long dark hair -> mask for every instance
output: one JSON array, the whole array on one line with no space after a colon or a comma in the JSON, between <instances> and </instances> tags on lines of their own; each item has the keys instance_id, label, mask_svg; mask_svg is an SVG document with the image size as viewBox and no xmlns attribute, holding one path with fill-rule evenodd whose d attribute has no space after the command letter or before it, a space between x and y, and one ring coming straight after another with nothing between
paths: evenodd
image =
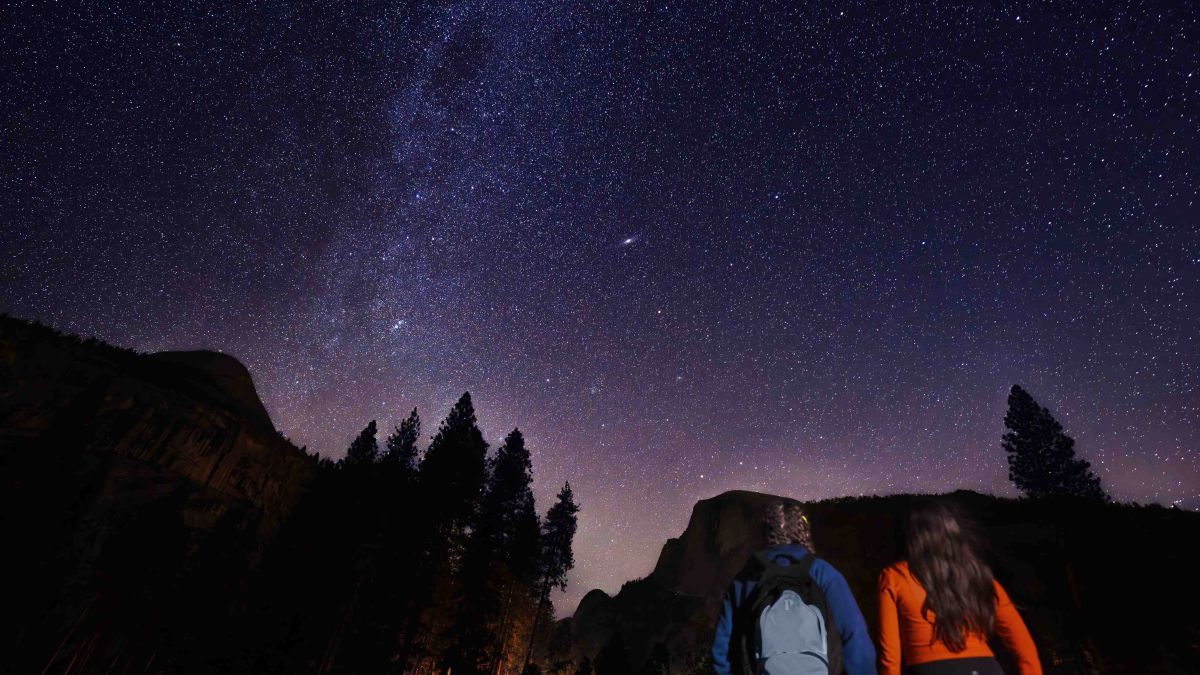
<instances>
[{"instance_id":1,"label":"long dark hair","mask_svg":"<svg viewBox=\"0 0 1200 675\"><path fill-rule=\"evenodd\" d=\"M968 520L945 503L930 500L913 509L908 518L904 533L906 557L910 571L926 590L927 595L921 614L934 613L934 635L954 653L964 650L968 633L990 634L994 630L996 597L992 571L976 552L974 528Z\"/></svg>"}]
</instances>

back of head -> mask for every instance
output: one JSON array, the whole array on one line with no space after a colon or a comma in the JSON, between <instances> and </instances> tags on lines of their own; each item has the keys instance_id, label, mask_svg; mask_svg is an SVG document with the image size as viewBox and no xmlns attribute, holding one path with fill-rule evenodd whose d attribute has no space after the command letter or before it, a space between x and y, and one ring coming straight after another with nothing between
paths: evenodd
<instances>
[{"instance_id":1,"label":"back of head","mask_svg":"<svg viewBox=\"0 0 1200 675\"><path fill-rule=\"evenodd\" d=\"M992 572L976 553L972 526L966 518L944 502L928 501L914 508L908 516L904 534L906 555L910 571L928 592L922 613L932 611L935 616L935 634L951 651L958 652L965 648L966 635L970 632L990 634L995 624L995 592Z\"/></svg>"},{"instance_id":2,"label":"back of head","mask_svg":"<svg viewBox=\"0 0 1200 675\"><path fill-rule=\"evenodd\" d=\"M766 542L771 547L792 544L798 544L803 546L810 552L814 552L812 541L810 525L801 505L793 502L786 502L779 500L770 505L766 514Z\"/></svg>"}]
</instances>

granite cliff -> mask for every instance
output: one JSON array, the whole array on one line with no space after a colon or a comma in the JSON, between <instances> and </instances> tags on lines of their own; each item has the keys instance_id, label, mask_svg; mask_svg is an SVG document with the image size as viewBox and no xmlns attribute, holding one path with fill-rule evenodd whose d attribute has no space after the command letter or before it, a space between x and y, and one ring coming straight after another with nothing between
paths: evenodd
<instances>
[{"instance_id":1,"label":"granite cliff","mask_svg":"<svg viewBox=\"0 0 1200 675\"><path fill-rule=\"evenodd\" d=\"M153 662L171 661L161 651L162 635L178 636L171 643L180 652L200 650L231 610L238 590L315 473L315 461L276 432L245 367L229 355L207 352L173 352L145 355L60 335L48 328L0 316L0 503L4 508L3 540L14 544L16 584L2 611L13 630L4 632L10 666L21 672L91 671L110 664L135 665L156 671Z\"/></svg>"}]
</instances>

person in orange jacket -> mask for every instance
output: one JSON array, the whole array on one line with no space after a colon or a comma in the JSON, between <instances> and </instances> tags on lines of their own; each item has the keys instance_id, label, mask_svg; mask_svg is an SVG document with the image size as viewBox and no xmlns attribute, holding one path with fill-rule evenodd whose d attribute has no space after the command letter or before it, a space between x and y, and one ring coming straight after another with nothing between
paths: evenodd
<instances>
[{"instance_id":1,"label":"person in orange jacket","mask_svg":"<svg viewBox=\"0 0 1200 675\"><path fill-rule=\"evenodd\" d=\"M963 520L942 502L928 502L909 513L904 539L905 559L884 569L879 578L880 618L880 675L908 675L1004 675L987 643L988 637L994 633L1014 653L1020 675L1041 675L1042 671L1035 644L1018 612L1002 586L994 579L991 569L977 556Z\"/></svg>"}]
</instances>

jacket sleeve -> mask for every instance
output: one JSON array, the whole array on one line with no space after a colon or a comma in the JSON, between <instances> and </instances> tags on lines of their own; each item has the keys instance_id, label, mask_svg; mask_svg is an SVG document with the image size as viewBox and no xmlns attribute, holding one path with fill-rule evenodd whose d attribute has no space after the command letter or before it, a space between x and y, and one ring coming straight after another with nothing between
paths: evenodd
<instances>
[{"instance_id":1,"label":"jacket sleeve","mask_svg":"<svg viewBox=\"0 0 1200 675\"><path fill-rule=\"evenodd\" d=\"M899 610L896 597L896 590L891 582L890 571L886 568L879 577L879 672L883 675L900 675L902 666L902 650L899 626Z\"/></svg>"},{"instance_id":2,"label":"jacket sleeve","mask_svg":"<svg viewBox=\"0 0 1200 675\"><path fill-rule=\"evenodd\" d=\"M821 560L813 568L813 575L825 594L842 640L844 665L848 675L876 675L876 653L864 618L843 575L830 565Z\"/></svg>"},{"instance_id":3,"label":"jacket sleeve","mask_svg":"<svg viewBox=\"0 0 1200 675\"><path fill-rule=\"evenodd\" d=\"M996 633L1015 657L1020 675L1042 675L1042 669L1035 644L1015 606L1001 585L995 581L995 588L997 600L996 611Z\"/></svg>"},{"instance_id":4,"label":"jacket sleeve","mask_svg":"<svg viewBox=\"0 0 1200 675\"><path fill-rule=\"evenodd\" d=\"M737 593L736 582L730 586L723 600L721 612L719 616L712 645L712 655L714 671L717 675L732 675L729 652L733 623L733 615Z\"/></svg>"}]
</instances>

